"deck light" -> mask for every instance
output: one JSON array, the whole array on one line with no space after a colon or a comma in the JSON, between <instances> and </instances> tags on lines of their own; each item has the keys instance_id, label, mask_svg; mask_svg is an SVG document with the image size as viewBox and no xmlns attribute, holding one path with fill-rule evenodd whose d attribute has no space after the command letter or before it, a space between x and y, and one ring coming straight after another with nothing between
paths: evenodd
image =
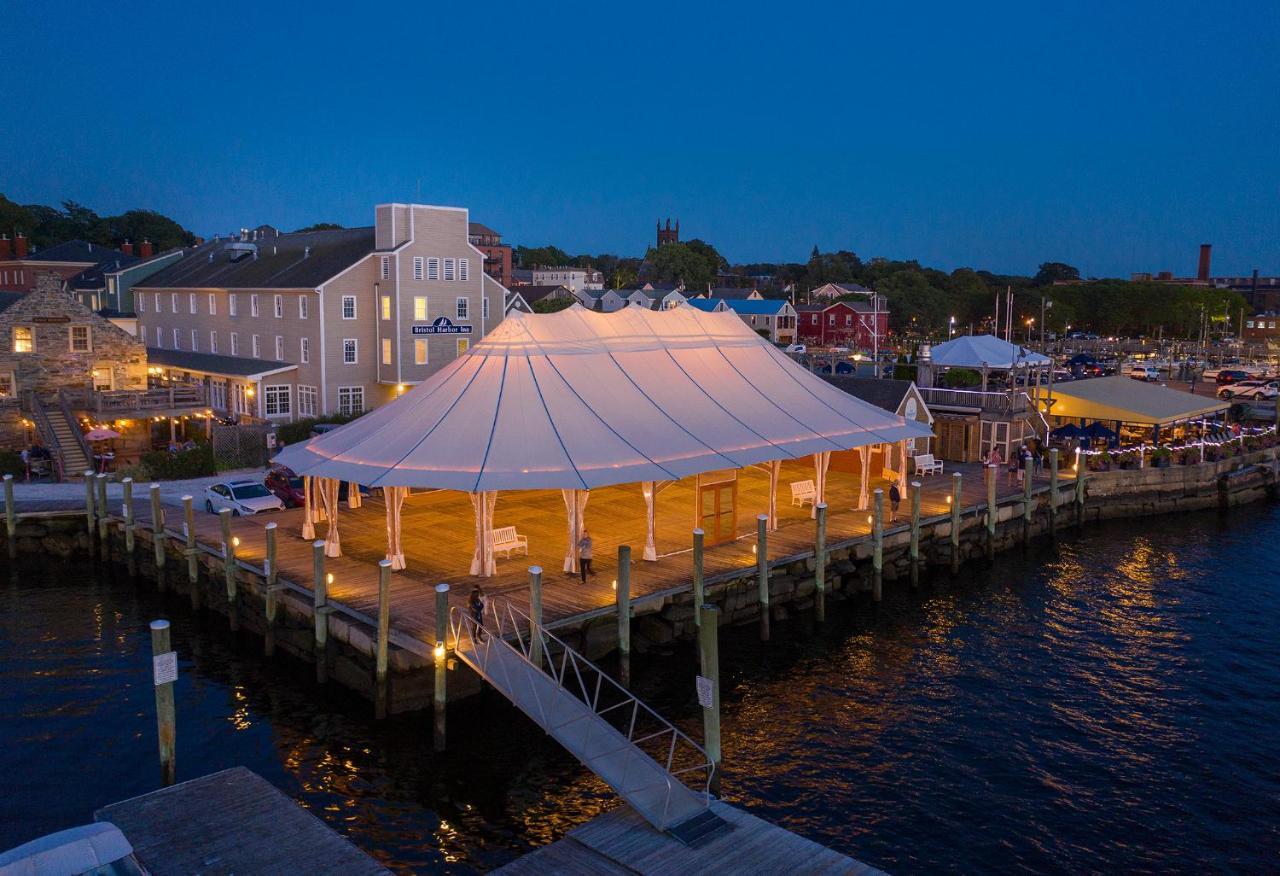
<instances>
[{"instance_id":1,"label":"deck light","mask_svg":"<svg viewBox=\"0 0 1280 876\"><path fill-rule=\"evenodd\" d=\"M946 498L946 502L949 506L952 502L952 495L948 495L944 498Z\"/></svg>"},{"instance_id":2,"label":"deck light","mask_svg":"<svg viewBox=\"0 0 1280 876\"><path fill-rule=\"evenodd\" d=\"M433 654L436 660L438 661L444 658L446 651L445 646L443 642L437 642L433 649Z\"/></svg>"},{"instance_id":3,"label":"deck light","mask_svg":"<svg viewBox=\"0 0 1280 876\"><path fill-rule=\"evenodd\" d=\"M232 543L234 547L238 547L240 543L240 540L238 536L233 536Z\"/></svg>"},{"instance_id":4,"label":"deck light","mask_svg":"<svg viewBox=\"0 0 1280 876\"><path fill-rule=\"evenodd\" d=\"M334 573L330 572L326 574L326 584L331 585L334 583Z\"/></svg>"}]
</instances>

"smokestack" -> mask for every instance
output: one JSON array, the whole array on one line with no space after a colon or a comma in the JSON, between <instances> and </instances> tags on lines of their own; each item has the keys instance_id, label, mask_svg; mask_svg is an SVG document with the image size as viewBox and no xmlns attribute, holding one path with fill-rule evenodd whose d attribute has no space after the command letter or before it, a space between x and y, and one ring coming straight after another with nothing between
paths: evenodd
<instances>
[{"instance_id":1,"label":"smokestack","mask_svg":"<svg viewBox=\"0 0 1280 876\"><path fill-rule=\"evenodd\" d=\"M28 253L28 239L18 232L14 241L14 250L16 259L24 259Z\"/></svg>"},{"instance_id":2,"label":"smokestack","mask_svg":"<svg viewBox=\"0 0 1280 876\"><path fill-rule=\"evenodd\" d=\"M128 255L132 255L134 247L131 241L127 240L120 246L121 252Z\"/></svg>"},{"instance_id":3,"label":"smokestack","mask_svg":"<svg viewBox=\"0 0 1280 876\"><path fill-rule=\"evenodd\" d=\"M1197 279L1201 281L1208 281L1210 274L1211 244L1205 243L1200 246L1199 264L1197 276Z\"/></svg>"},{"instance_id":4,"label":"smokestack","mask_svg":"<svg viewBox=\"0 0 1280 876\"><path fill-rule=\"evenodd\" d=\"M148 239L144 239L140 246L140 256L145 259L152 257L154 250L152 242Z\"/></svg>"}]
</instances>

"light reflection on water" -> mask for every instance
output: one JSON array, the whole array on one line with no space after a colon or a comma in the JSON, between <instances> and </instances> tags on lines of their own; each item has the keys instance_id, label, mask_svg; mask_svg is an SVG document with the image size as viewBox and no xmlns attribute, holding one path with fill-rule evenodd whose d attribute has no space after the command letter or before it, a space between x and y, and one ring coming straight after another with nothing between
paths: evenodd
<instances>
[{"instance_id":1,"label":"light reflection on water","mask_svg":"<svg viewBox=\"0 0 1280 876\"><path fill-rule=\"evenodd\" d=\"M1272 508L1116 525L1080 540L1001 557L995 565L909 592L889 584L884 605L833 603L824 629L804 614L775 627L773 643L760 646L751 627L723 632L725 794L769 819L893 872L1122 870L1273 869L1280 849L1275 826L1280 820L1280 669L1277 665L1279 575L1269 548L1280 536L1280 509ZM0 586L0 763L10 793L0 795L0 848L89 819L94 808L156 787L154 723L146 621L168 614L183 665L177 692L179 778L243 764L260 773L372 854L402 871L483 871L557 838L614 803L613 794L493 693L450 709L450 751L433 755L429 715L372 722L368 703L313 684L311 669L283 660L264 666L253 638L233 639L216 616L192 617L184 604L130 583L120 571L27 564ZM691 650L683 645L667 655L636 659L632 668L641 695L700 739Z\"/></svg>"}]
</instances>

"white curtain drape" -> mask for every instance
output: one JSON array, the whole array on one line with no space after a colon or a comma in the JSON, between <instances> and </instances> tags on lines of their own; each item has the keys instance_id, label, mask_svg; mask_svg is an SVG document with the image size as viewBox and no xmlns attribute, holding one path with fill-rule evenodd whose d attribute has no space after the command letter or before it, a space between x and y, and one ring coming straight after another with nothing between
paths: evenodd
<instances>
[{"instance_id":1,"label":"white curtain drape","mask_svg":"<svg viewBox=\"0 0 1280 876\"><path fill-rule=\"evenodd\" d=\"M355 482L348 482L348 509L359 509L362 505L362 498L360 493L359 484Z\"/></svg>"},{"instance_id":2,"label":"white curtain drape","mask_svg":"<svg viewBox=\"0 0 1280 876\"><path fill-rule=\"evenodd\" d=\"M475 546L470 571L472 576L490 577L496 574L496 561L493 546L493 516L497 495L496 490L469 494L475 516Z\"/></svg>"},{"instance_id":3,"label":"white curtain drape","mask_svg":"<svg viewBox=\"0 0 1280 876\"><path fill-rule=\"evenodd\" d=\"M831 454L830 450L812 454L815 468L815 496L811 510L811 517L816 518L816 505L826 502L825 494L828 470Z\"/></svg>"},{"instance_id":4,"label":"white curtain drape","mask_svg":"<svg viewBox=\"0 0 1280 876\"><path fill-rule=\"evenodd\" d=\"M656 520L655 503L655 481L643 481L641 487L646 505L646 540L643 555L644 561L656 561L655 524Z\"/></svg>"},{"instance_id":5,"label":"white curtain drape","mask_svg":"<svg viewBox=\"0 0 1280 876\"><path fill-rule=\"evenodd\" d=\"M314 508L317 503L317 498L313 494L313 484L314 478L309 476L303 476L304 502L304 516L301 533L303 540L314 541L315 537L314 516Z\"/></svg>"},{"instance_id":6,"label":"white curtain drape","mask_svg":"<svg viewBox=\"0 0 1280 876\"><path fill-rule=\"evenodd\" d=\"M562 495L566 508L568 528L568 548L564 564L564 572L575 573L579 571L578 554L577 545L583 529L585 509L589 496L589 490L562 489Z\"/></svg>"},{"instance_id":7,"label":"white curtain drape","mask_svg":"<svg viewBox=\"0 0 1280 876\"><path fill-rule=\"evenodd\" d=\"M403 502L408 491L408 487L383 487L383 494L386 507L387 558L390 562L393 571L403 570L406 566L401 541L401 513Z\"/></svg>"},{"instance_id":8,"label":"white curtain drape","mask_svg":"<svg viewBox=\"0 0 1280 876\"><path fill-rule=\"evenodd\" d=\"M321 478L319 482L319 488L328 522L325 540L324 553L326 557L336 557L341 556L340 538L338 528L338 507L339 481L335 479Z\"/></svg>"},{"instance_id":9,"label":"white curtain drape","mask_svg":"<svg viewBox=\"0 0 1280 876\"><path fill-rule=\"evenodd\" d=\"M861 469L858 510L866 510L868 506L868 488L870 477L870 445L865 445L858 448L860 457Z\"/></svg>"},{"instance_id":10,"label":"white curtain drape","mask_svg":"<svg viewBox=\"0 0 1280 876\"><path fill-rule=\"evenodd\" d=\"M774 531L778 529L777 496L778 484L782 460L773 460L768 463L769 485L768 510L768 531ZM822 477L825 484L825 469Z\"/></svg>"}]
</instances>

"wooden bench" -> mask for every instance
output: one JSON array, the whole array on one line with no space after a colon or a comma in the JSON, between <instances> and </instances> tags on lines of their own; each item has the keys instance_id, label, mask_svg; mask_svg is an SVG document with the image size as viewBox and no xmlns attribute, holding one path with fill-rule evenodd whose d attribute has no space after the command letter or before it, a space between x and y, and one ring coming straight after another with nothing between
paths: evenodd
<instances>
[{"instance_id":1,"label":"wooden bench","mask_svg":"<svg viewBox=\"0 0 1280 876\"><path fill-rule=\"evenodd\" d=\"M919 475L942 474L944 466L943 462L934 458L933 454L914 455L915 474Z\"/></svg>"},{"instance_id":2,"label":"wooden bench","mask_svg":"<svg viewBox=\"0 0 1280 876\"><path fill-rule=\"evenodd\" d=\"M791 495L791 504L802 508L806 502L812 505L816 499L816 488L813 480L804 480L790 483Z\"/></svg>"},{"instance_id":3,"label":"wooden bench","mask_svg":"<svg viewBox=\"0 0 1280 876\"><path fill-rule=\"evenodd\" d=\"M518 534L514 526L508 526L494 529L491 537L494 554L503 553L509 558L513 550L522 550L525 556L528 556L528 541L526 536Z\"/></svg>"}]
</instances>

